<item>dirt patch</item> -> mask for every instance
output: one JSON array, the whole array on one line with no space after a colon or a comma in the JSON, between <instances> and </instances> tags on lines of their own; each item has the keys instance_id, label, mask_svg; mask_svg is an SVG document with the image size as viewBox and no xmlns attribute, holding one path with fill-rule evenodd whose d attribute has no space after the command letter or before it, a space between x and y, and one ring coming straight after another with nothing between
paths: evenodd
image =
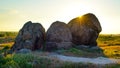
<instances>
[{"instance_id":1,"label":"dirt patch","mask_svg":"<svg viewBox=\"0 0 120 68\"><path fill-rule=\"evenodd\" d=\"M91 58L77 57L67 56L55 54L51 54L50 56L58 58L59 60L73 62L79 62L86 63L99 64L105 65L106 64L113 64L120 63L120 59L115 59L109 58L99 57L95 58Z\"/></svg>"}]
</instances>

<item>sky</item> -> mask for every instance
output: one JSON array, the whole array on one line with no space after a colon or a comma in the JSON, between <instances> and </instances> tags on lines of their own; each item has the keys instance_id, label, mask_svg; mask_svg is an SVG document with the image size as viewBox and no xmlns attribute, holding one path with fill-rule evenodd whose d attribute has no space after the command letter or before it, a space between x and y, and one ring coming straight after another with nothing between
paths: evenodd
<instances>
[{"instance_id":1,"label":"sky","mask_svg":"<svg viewBox=\"0 0 120 68\"><path fill-rule=\"evenodd\" d=\"M67 23L72 19L79 16L83 15L87 13L91 13L95 14L100 22L102 27L102 30L101 34L120 34L120 0L0 0L0 31L19 31L22 27L27 21L38 22L42 24L45 28L47 30L52 23L56 21L61 21Z\"/></svg>"}]
</instances>

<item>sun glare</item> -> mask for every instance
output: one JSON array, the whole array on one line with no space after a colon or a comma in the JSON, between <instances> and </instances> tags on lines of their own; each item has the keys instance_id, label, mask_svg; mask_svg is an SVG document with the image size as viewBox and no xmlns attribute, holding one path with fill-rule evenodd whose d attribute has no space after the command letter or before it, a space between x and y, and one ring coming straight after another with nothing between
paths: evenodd
<instances>
[{"instance_id":1,"label":"sun glare","mask_svg":"<svg viewBox=\"0 0 120 68\"><path fill-rule=\"evenodd\" d=\"M91 7L93 6L87 6L83 4L79 4L75 2L74 4L73 2L71 6L71 4L67 6L61 11L60 15L64 16L68 16L73 18L78 17L80 17L85 14L91 12L93 12L93 9Z\"/></svg>"},{"instance_id":2,"label":"sun glare","mask_svg":"<svg viewBox=\"0 0 120 68\"><path fill-rule=\"evenodd\" d=\"M78 17L78 18L82 18L82 15L81 15L79 16Z\"/></svg>"}]
</instances>

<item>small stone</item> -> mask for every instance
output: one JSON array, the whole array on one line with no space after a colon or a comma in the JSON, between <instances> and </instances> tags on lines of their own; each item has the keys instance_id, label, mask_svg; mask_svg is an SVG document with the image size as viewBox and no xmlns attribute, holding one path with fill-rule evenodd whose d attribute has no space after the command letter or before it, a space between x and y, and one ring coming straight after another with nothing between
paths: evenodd
<instances>
[{"instance_id":1,"label":"small stone","mask_svg":"<svg viewBox=\"0 0 120 68\"><path fill-rule=\"evenodd\" d=\"M31 53L31 50L29 49L21 49L15 53L23 53L21 54Z\"/></svg>"}]
</instances>

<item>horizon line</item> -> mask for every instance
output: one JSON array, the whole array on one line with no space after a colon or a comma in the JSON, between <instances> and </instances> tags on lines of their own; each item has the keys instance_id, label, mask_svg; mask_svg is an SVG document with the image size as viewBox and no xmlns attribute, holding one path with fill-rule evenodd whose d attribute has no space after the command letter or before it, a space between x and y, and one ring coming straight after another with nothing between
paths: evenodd
<instances>
[{"instance_id":1,"label":"horizon line","mask_svg":"<svg viewBox=\"0 0 120 68\"><path fill-rule=\"evenodd\" d=\"M112 35L110 34L115 35L116 35L120 34L120 33L101 33L100 31L100 34L104 34L105 36L105 34ZM20 32L18 31L13 31L11 30L12 31L7 30L9 31L1 31L0 29L0 32ZM47 32L46 30L45 32Z\"/></svg>"}]
</instances>

